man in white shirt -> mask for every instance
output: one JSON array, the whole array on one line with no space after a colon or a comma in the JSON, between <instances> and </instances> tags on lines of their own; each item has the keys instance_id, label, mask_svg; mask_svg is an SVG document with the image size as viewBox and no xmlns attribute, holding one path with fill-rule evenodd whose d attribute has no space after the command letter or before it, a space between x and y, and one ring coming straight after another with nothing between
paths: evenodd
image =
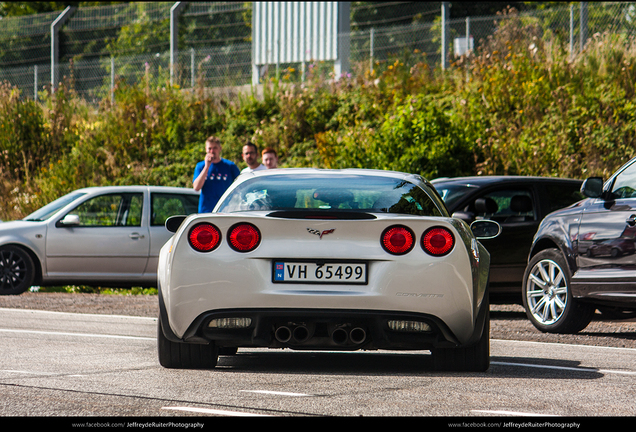
<instances>
[{"instance_id":1,"label":"man in white shirt","mask_svg":"<svg viewBox=\"0 0 636 432\"><path fill-rule=\"evenodd\" d=\"M248 141L243 147L242 154L244 160L248 166L241 171L241 173L244 173L258 170L267 169L264 165L258 162L257 157L258 153L256 145Z\"/></svg>"}]
</instances>

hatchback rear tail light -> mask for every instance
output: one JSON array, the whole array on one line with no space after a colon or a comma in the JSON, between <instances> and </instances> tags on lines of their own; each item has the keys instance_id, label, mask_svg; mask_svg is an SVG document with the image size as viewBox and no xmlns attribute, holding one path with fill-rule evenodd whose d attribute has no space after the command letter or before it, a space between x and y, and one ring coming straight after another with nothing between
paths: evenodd
<instances>
[{"instance_id":1,"label":"hatchback rear tail light","mask_svg":"<svg viewBox=\"0 0 636 432\"><path fill-rule=\"evenodd\" d=\"M448 254L452 249L454 245L454 236L448 229L441 227L434 227L429 229L423 234L421 244L424 251L433 256L442 256Z\"/></svg>"},{"instance_id":2,"label":"hatchback rear tail light","mask_svg":"<svg viewBox=\"0 0 636 432\"><path fill-rule=\"evenodd\" d=\"M194 226L190 231L188 237L189 243L192 248L200 252L210 252L217 248L221 241L221 232L217 227L209 223L201 223Z\"/></svg>"},{"instance_id":3,"label":"hatchback rear tail light","mask_svg":"<svg viewBox=\"0 0 636 432\"><path fill-rule=\"evenodd\" d=\"M240 223L231 227L228 233L228 241L232 249L239 252L249 252L255 249L260 244L261 236L260 231L254 225L247 223Z\"/></svg>"},{"instance_id":4,"label":"hatchback rear tail light","mask_svg":"<svg viewBox=\"0 0 636 432\"><path fill-rule=\"evenodd\" d=\"M381 237L381 244L385 251L391 254L398 255L402 255L408 253L413 247L415 243L415 237L412 230L404 226L393 226L384 230Z\"/></svg>"}]
</instances>

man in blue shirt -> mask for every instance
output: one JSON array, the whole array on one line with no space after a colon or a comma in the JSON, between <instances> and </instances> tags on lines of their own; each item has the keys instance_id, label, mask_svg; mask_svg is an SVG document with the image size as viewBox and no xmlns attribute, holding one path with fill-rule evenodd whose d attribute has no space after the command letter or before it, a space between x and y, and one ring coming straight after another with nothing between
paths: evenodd
<instances>
[{"instance_id":1,"label":"man in blue shirt","mask_svg":"<svg viewBox=\"0 0 636 432\"><path fill-rule=\"evenodd\" d=\"M239 169L233 162L221 157L222 149L220 140L216 137L212 136L206 140L205 147L206 155L203 161L197 163L194 173L193 184L194 191L201 191L198 212L203 213L212 212L215 206L222 195L240 173Z\"/></svg>"}]
</instances>

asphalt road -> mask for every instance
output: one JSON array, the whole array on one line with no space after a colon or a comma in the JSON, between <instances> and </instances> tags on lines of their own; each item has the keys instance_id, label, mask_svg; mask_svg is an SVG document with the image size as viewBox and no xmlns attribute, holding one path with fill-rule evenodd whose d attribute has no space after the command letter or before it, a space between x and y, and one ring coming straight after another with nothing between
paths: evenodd
<instances>
[{"instance_id":1,"label":"asphalt road","mask_svg":"<svg viewBox=\"0 0 636 432\"><path fill-rule=\"evenodd\" d=\"M597 416L633 416L636 410L636 349L572 344L491 339L491 368L486 373L442 373L433 371L426 352L298 352L286 350L242 349L234 356L222 356L214 370L168 370L158 364L156 352L156 318L58 312L0 308L0 416L19 416L25 418L63 418L71 424L108 422L109 426L140 427L149 420L168 421L175 427L193 427L196 422L219 416L329 417L338 416L435 416L447 419L447 428L453 420L470 427L470 420L501 425L529 417L563 423L584 422Z\"/></svg>"}]
</instances>

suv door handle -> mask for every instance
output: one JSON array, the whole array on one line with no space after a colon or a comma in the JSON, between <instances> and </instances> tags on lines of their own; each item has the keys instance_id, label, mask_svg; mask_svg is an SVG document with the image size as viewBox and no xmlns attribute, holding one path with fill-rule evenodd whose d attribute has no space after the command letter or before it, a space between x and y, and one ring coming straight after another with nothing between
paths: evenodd
<instances>
[{"instance_id":1,"label":"suv door handle","mask_svg":"<svg viewBox=\"0 0 636 432\"><path fill-rule=\"evenodd\" d=\"M132 233L128 236L132 239L143 239L145 235L134 232L135 233Z\"/></svg>"},{"instance_id":2,"label":"suv door handle","mask_svg":"<svg viewBox=\"0 0 636 432\"><path fill-rule=\"evenodd\" d=\"M626 223L630 226L635 226L636 224L636 215L632 214L626 221Z\"/></svg>"}]
</instances>

